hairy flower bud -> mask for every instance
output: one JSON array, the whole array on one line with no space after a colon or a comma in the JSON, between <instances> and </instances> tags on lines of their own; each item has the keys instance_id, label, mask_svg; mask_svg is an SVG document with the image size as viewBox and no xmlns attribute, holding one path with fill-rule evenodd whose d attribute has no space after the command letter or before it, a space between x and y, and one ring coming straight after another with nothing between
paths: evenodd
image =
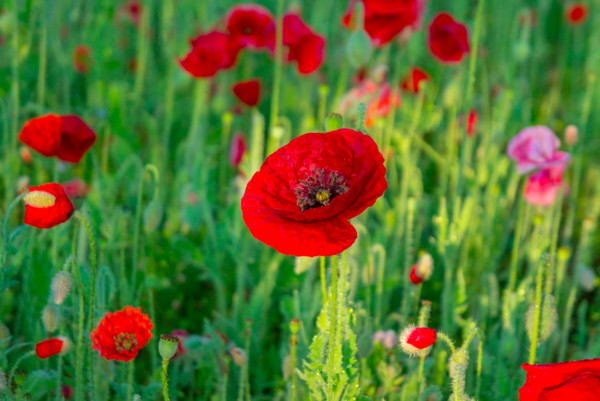
<instances>
[{"instance_id":1,"label":"hairy flower bud","mask_svg":"<svg viewBox=\"0 0 600 401\"><path fill-rule=\"evenodd\" d=\"M37 356L41 359L45 359L55 355L65 355L71 348L71 342L68 337L60 336L60 337L44 340L36 344L36 349L35 349Z\"/></svg>"},{"instance_id":2,"label":"hairy flower bud","mask_svg":"<svg viewBox=\"0 0 600 401\"><path fill-rule=\"evenodd\" d=\"M408 325L402 332L399 337L399 343L402 350L407 354L413 357L424 357L428 355L437 339L437 334L435 330L430 328L415 327L414 325Z\"/></svg>"},{"instance_id":3,"label":"hairy flower bud","mask_svg":"<svg viewBox=\"0 0 600 401\"><path fill-rule=\"evenodd\" d=\"M247 362L247 356L244 350L236 346L232 346L229 350L229 352L235 364L240 367L244 366Z\"/></svg>"},{"instance_id":4,"label":"hairy flower bud","mask_svg":"<svg viewBox=\"0 0 600 401\"><path fill-rule=\"evenodd\" d=\"M43 309L42 314L42 321L44 328L47 333L51 333L57 330L59 321L59 313L57 305L51 305L49 304Z\"/></svg>"},{"instance_id":5,"label":"hairy flower bud","mask_svg":"<svg viewBox=\"0 0 600 401\"><path fill-rule=\"evenodd\" d=\"M66 271L64 270L57 273L52 280L51 286L51 290L53 298L55 304L59 305L62 304L69 294L71 290L73 281L72 276Z\"/></svg>"},{"instance_id":6,"label":"hairy flower bud","mask_svg":"<svg viewBox=\"0 0 600 401\"><path fill-rule=\"evenodd\" d=\"M168 361L177 353L179 341L179 338L174 335L164 334L160 336L158 348L159 348L159 353L163 360L164 361Z\"/></svg>"},{"instance_id":7,"label":"hairy flower bud","mask_svg":"<svg viewBox=\"0 0 600 401\"><path fill-rule=\"evenodd\" d=\"M574 125L568 125L565 130L565 134L564 135L565 141L569 146L573 146L576 144L578 137L578 128Z\"/></svg>"},{"instance_id":8,"label":"hairy flower bud","mask_svg":"<svg viewBox=\"0 0 600 401\"><path fill-rule=\"evenodd\" d=\"M157 230L160 225L163 218L163 206L161 201L157 199L153 199L147 206L144 212L144 231L149 234Z\"/></svg>"}]
</instances>

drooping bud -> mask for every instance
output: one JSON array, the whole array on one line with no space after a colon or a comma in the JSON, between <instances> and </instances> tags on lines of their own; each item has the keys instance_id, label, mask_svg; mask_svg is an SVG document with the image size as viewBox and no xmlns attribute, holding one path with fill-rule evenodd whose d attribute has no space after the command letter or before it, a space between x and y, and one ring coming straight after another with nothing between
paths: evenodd
<instances>
[{"instance_id":1,"label":"drooping bud","mask_svg":"<svg viewBox=\"0 0 600 401\"><path fill-rule=\"evenodd\" d=\"M466 394L464 394L466 382L466 374L469 361L469 356L467 350L461 347L457 351L454 355L451 356L448 364L449 374L453 383L452 388L459 393L457 394L453 393L450 399L454 400L461 399L466 399Z\"/></svg>"},{"instance_id":2,"label":"drooping bud","mask_svg":"<svg viewBox=\"0 0 600 401\"><path fill-rule=\"evenodd\" d=\"M343 116L337 113L331 113L329 114L328 114L325 120L325 130L328 132L336 130L342 128L343 124Z\"/></svg>"},{"instance_id":3,"label":"drooping bud","mask_svg":"<svg viewBox=\"0 0 600 401\"><path fill-rule=\"evenodd\" d=\"M66 337L60 336L60 337L44 340L36 344L36 353L39 359L45 359L55 355L64 355L70 350L71 346L71 341Z\"/></svg>"},{"instance_id":4,"label":"drooping bud","mask_svg":"<svg viewBox=\"0 0 600 401\"><path fill-rule=\"evenodd\" d=\"M43 309L42 314L42 321L44 328L47 333L51 333L56 331L58 327L60 317L59 316L58 306L49 304Z\"/></svg>"},{"instance_id":5,"label":"drooping bud","mask_svg":"<svg viewBox=\"0 0 600 401\"><path fill-rule=\"evenodd\" d=\"M177 352L178 348L179 339L176 335L164 334L160 336L158 348L159 348L159 353L163 360L163 361L167 361L171 359Z\"/></svg>"},{"instance_id":6,"label":"drooping bud","mask_svg":"<svg viewBox=\"0 0 600 401\"><path fill-rule=\"evenodd\" d=\"M240 367L244 366L247 362L247 356L244 350L236 346L232 346L229 350L229 352L235 364Z\"/></svg>"},{"instance_id":7,"label":"drooping bud","mask_svg":"<svg viewBox=\"0 0 600 401\"><path fill-rule=\"evenodd\" d=\"M53 298L55 304L61 305L70 293L72 286L73 280L71 274L64 270L57 273L52 280L51 286L51 290Z\"/></svg>"},{"instance_id":8,"label":"drooping bud","mask_svg":"<svg viewBox=\"0 0 600 401\"><path fill-rule=\"evenodd\" d=\"M153 199L147 206L144 212L144 229L145 233L149 234L155 231L160 225L162 221L163 217L163 207L162 202L158 199Z\"/></svg>"},{"instance_id":9,"label":"drooping bud","mask_svg":"<svg viewBox=\"0 0 600 401\"><path fill-rule=\"evenodd\" d=\"M369 61L373 52L373 46L370 38L363 28L364 12L364 6L361 2L357 2L355 8L354 17L357 22L358 29L352 33L347 43L346 50L347 55L350 62L355 68L359 68L367 64Z\"/></svg>"},{"instance_id":10,"label":"drooping bud","mask_svg":"<svg viewBox=\"0 0 600 401\"><path fill-rule=\"evenodd\" d=\"M554 297L546 294L543 300L543 304L540 311L538 333L538 345L547 339L554 331L556 327L557 316L556 307L556 303ZM532 338L535 316L535 304L532 304L529 308L526 315L526 330L530 341Z\"/></svg>"},{"instance_id":11,"label":"drooping bud","mask_svg":"<svg viewBox=\"0 0 600 401\"><path fill-rule=\"evenodd\" d=\"M399 342L401 348L404 352L413 357L424 357L428 355L437 339L437 333L435 329L418 327L417 329L414 325L409 325L404 329L400 335Z\"/></svg>"},{"instance_id":12,"label":"drooping bud","mask_svg":"<svg viewBox=\"0 0 600 401\"><path fill-rule=\"evenodd\" d=\"M573 146L576 144L578 137L578 128L574 125L568 125L565 130L565 135L564 133L565 141L569 146Z\"/></svg>"},{"instance_id":13,"label":"drooping bud","mask_svg":"<svg viewBox=\"0 0 600 401\"><path fill-rule=\"evenodd\" d=\"M417 285L424 281L429 279L433 272L434 267L433 263L433 259L430 254L425 252L420 257L417 262L412 268L410 274L410 279L413 284Z\"/></svg>"}]
</instances>

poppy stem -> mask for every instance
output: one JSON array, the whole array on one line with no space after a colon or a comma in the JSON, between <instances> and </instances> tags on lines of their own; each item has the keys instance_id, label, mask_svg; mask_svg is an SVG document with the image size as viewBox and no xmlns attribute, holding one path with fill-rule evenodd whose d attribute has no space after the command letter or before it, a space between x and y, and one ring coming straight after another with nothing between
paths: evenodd
<instances>
[{"instance_id":1,"label":"poppy stem","mask_svg":"<svg viewBox=\"0 0 600 401\"><path fill-rule=\"evenodd\" d=\"M127 400L132 400L133 394L133 386L134 372L134 368L135 358L128 362L128 393ZM164 366L163 364L163 369L165 369Z\"/></svg>"},{"instance_id":2,"label":"poppy stem","mask_svg":"<svg viewBox=\"0 0 600 401\"><path fill-rule=\"evenodd\" d=\"M2 240L0 259L0 290L3 288L5 279L6 262L8 257L8 246L10 242L10 237L8 233L8 227L10 216L12 212L18 203L23 199L27 192L24 192L18 196L12 201L7 210L4 219L3 227L1 233L1 242Z\"/></svg>"},{"instance_id":3,"label":"poppy stem","mask_svg":"<svg viewBox=\"0 0 600 401\"><path fill-rule=\"evenodd\" d=\"M536 289L534 313L534 318L532 331L531 338L531 344L529 358L529 364L535 364L536 354L541 313L540 312L542 304L542 291L544 272L544 267L546 263L550 263L549 258L545 254L541 259L538 265L536 284Z\"/></svg>"},{"instance_id":4,"label":"poppy stem","mask_svg":"<svg viewBox=\"0 0 600 401\"><path fill-rule=\"evenodd\" d=\"M299 319L292 319L290 325L290 329L292 334L291 339L291 360L292 374L291 397L290 395L291 401L296 401L296 395L297 377L296 373L297 357L297 349L298 339L297 335L299 328Z\"/></svg>"},{"instance_id":5,"label":"poppy stem","mask_svg":"<svg viewBox=\"0 0 600 401\"><path fill-rule=\"evenodd\" d=\"M358 111L356 125L356 130L361 131L361 132L365 130L364 123L365 123L366 113L367 108L365 103L360 103L358 106Z\"/></svg>"},{"instance_id":6,"label":"poppy stem","mask_svg":"<svg viewBox=\"0 0 600 401\"><path fill-rule=\"evenodd\" d=\"M274 128L278 125L279 105L281 81L282 70L283 40L283 20L282 20L284 4L285 0L277 0L276 29L276 35L275 54L273 78L273 88L271 100L270 122L269 129L269 134L270 136Z\"/></svg>"},{"instance_id":7,"label":"poppy stem","mask_svg":"<svg viewBox=\"0 0 600 401\"><path fill-rule=\"evenodd\" d=\"M328 372L327 385L328 393L327 400L334 400L334 383L335 361L334 355L336 352L336 345L337 320L338 282L337 264L338 256L334 255L331 260L332 261L331 284L331 296L329 300L330 305L329 328L330 331L328 365L329 363Z\"/></svg>"},{"instance_id":8,"label":"poppy stem","mask_svg":"<svg viewBox=\"0 0 600 401\"><path fill-rule=\"evenodd\" d=\"M447 344L450 349L452 353L453 360L457 354L456 348L453 342L445 333L438 331L437 334L437 338L440 339ZM452 380L453 392L454 397L452 401L459 401L461 400L460 396L461 392L457 380Z\"/></svg>"},{"instance_id":9,"label":"poppy stem","mask_svg":"<svg viewBox=\"0 0 600 401\"><path fill-rule=\"evenodd\" d=\"M168 368L169 360L162 359L162 365L161 374L162 384L163 396L165 401L170 401L169 391L168 384Z\"/></svg>"},{"instance_id":10,"label":"poppy stem","mask_svg":"<svg viewBox=\"0 0 600 401\"><path fill-rule=\"evenodd\" d=\"M517 220L514 237L514 241L512 249L509 282L508 289L507 289L509 293L514 292L516 284L518 266L519 256L519 251L522 234L522 228L523 226L525 205L524 198L522 191L517 191L517 196L519 197L518 212Z\"/></svg>"},{"instance_id":11,"label":"poppy stem","mask_svg":"<svg viewBox=\"0 0 600 401\"><path fill-rule=\"evenodd\" d=\"M326 303L327 299L326 277L326 271L325 273L326 264L326 260L324 256L320 256L320 276L322 291L323 301L323 305Z\"/></svg>"},{"instance_id":12,"label":"poppy stem","mask_svg":"<svg viewBox=\"0 0 600 401\"><path fill-rule=\"evenodd\" d=\"M8 383L9 387L12 385L17 369L21 363L21 362L27 358L35 355L35 350L31 350L20 357L14 364L10 372L9 378L8 379Z\"/></svg>"},{"instance_id":13,"label":"poppy stem","mask_svg":"<svg viewBox=\"0 0 600 401\"><path fill-rule=\"evenodd\" d=\"M75 391L76 401L84 401L83 388L83 340L84 318L84 303L83 290L79 268L76 258L76 253L77 233L78 225L74 225L73 240L72 239L71 256L72 268L78 289L79 314L78 319L77 341L76 358Z\"/></svg>"}]
</instances>

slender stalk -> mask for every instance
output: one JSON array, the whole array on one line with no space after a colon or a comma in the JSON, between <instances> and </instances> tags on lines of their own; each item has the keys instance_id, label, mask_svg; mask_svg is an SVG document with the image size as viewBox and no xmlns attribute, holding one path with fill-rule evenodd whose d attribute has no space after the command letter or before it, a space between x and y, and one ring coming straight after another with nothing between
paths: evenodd
<instances>
[{"instance_id":1,"label":"slender stalk","mask_svg":"<svg viewBox=\"0 0 600 401\"><path fill-rule=\"evenodd\" d=\"M333 400L334 388L334 373L335 367L334 360L337 326L338 321L337 316L338 288L338 262L337 264L338 255L332 256L331 283L331 298L329 299L330 307L329 329L330 331L329 345L328 370L327 387L328 395L327 400Z\"/></svg>"},{"instance_id":2,"label":"slender stalk","mask_svg":"<svg viewBox=\"0 0 600 401\"><path fill-rule=\"evenodd\" d=\"M83 386L83 338L84 322L85 318L84 313L84 305L83 288L81 280L81 276L76 258L77 230L78 226L74 224L73 231L74 229L73 236L71 254L72 252L72 268L78 289L78 296L79 310L77 336L76 363L75 386L75 397L76 401L84 401Z\"/></svg>"},{"instance_id":3,"label":"slender stalk","mask_svg":"<svg viewBox=\"0 0 600 401\"><path fill-rule=\"evenodd\" d=\"M510 292L514 292L516 285L517 273L518 269L519 251L522 234L524 215L525 206L524 197L521 191L517 191L517 196L519 196L518 211L517 220L514 237L514 241L512 249L510 271L508 290Z\"/></svg>"},{"instance_id":4,"label":"slender stalk","mask_svg":"<svg viewBox=\"0 0 600 401\"><path fill-rule=\"evenodd\" d=\"M320 275L321 285L323 300L323 305L326 303L327 299L326 276L326 271L325 273L326 264L326 260L324 256L320 256Z\"/></svg>"},{"instance_id":5,"label":"slender stalk","mask_svg":"<svg viewBox=\"0 0 600 401\"><path fill-rule=\"evenodd\" d=\"M454 344L450 338L444 333L442 332L438 332L437 334L437 338L440 339L447 344L450 349L452 353L452 357L455 358L456 356L456 348ZM457 380L452 380L453 390L453 394L454 394L456 398L451 401L461 401L460 398L460 394L461 392Z\"/></svg>"},{"instance_id":6,"label":"slender stalk","mask_svg":"<svg viewBox=\"0 0 600 401\"><path fill-rule=\"evenodd\" d=\"M291 334L292 332L291 341L291 354L292 376L291 397L291 401L295 401L296 399L297 375L296 376L297 355L297 351L298 339L297 335L299 328L299 319L292 319L292 321L290 324Z\"/></svg>"},{"instance_id":7,"label":"slender stalk","mask_svg":"<svg viewBox=\"0 0 600 401\"><path fill-rule=\"evenodd\" d=\"M8 208L5 215L4 220L2 231L1 240L2 242L0 258L0 288L3 286L5 278L5 274L8 249L8 246L10 242L10 238L8 234L8 228L10 216L12 212L18 203L22 200L26 193L23 193L15 198L11 203Z\"/></svg>"},{"instance_id":8,"label":"slender stalk","mask_svg":"<svg viewBox=\"0 0 600 401\"><path fill-rule=\"evenodd\" d=\"M135 359L134 359L129 362L128 363L128 384L127 401L132 400L133 392L133 388Z\"/></svg>"},{"instance_id":9,"label":"slender stalk","mask_svg":"<svg viewBox=\"0 0 600 401\"><path fill-rule=\"evenodd\" d=\"M283 39L283 21L282 19L285 0L277 0L277 12L276 17L277 21L276 28L276 36L275 57L273 77L273 89L271 99L271 107L270 116L269 135L270 135L274 127L277 127L279 115L281 80L282 71Z\"/></svg>"},{"instance_id":10,"label":"slender stalk","mask_svg":"<svg viewBox=\"0 0 600 401\"><path fill-rule=\"evenodd\" d=\"M42 0L40 3L41 13L40 17L41 23L40 34L41 38L39 44L39 67L38 71L37 94L37 101L41 106L44 105L46 87L47 53L47 28L46 5L46 0Z\"/></svg>"},{"instance_id":11,"label":"slender stalk","mask_svg":"<svg viewBox=\"0 0 600 401\"><path fill-rule=\"evenodd\" d=\"M30 350L30 351L24 354L18 359L17 359L12 368L9 375L8 382L9 386L11 386L13 382L16 372L19 366L25 359L34 355L35 355L35 350Z\"/></svg>"},{"instance_id":12,"label":"slender stalk","mask_svg":"<svg viewBox=\"0 0 600 401\"><path fill-rule=\"evenodd\" d=\"M162 363L161 376L162 382L162 386L163 396L165 401L170 401L169 391L168 384L168 368L169 360L164 360L163 358Z\"/></svg>"},{"instance_id":13,"label":"slender stalk","mask_svg":"<svg viewBox=\"0 0 600 401\"><path fill-rule=\"evenodd\" d=\"M546 257L542 257L542 259L538 265L537 277L536 282L535 306L534 311L534 318L531 339L531 344L529 358L529 364L535 364L537 345L539 328L540 324L540 315L542 300L542 290L544 271L544 266L546 262Z\"/></svg>"}]
</instances>

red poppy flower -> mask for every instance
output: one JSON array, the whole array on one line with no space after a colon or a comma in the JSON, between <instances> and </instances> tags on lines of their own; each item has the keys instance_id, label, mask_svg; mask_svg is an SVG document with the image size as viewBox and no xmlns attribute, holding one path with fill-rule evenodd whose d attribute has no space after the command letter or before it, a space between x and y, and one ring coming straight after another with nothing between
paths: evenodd
<instances>
[{"instance_id":1,"label":"red poppy flower","mask_svg":"<svg viewBox=\"0 0 600 401\"><path fill-rule=\"evenodd\" d=\"M127 306L122 310L112 313L107 313L100 322L96 329L91 332L92 348L100 353L102 357L108 360L117 360L127 362L135 358L140 350L146 345L152 336L152 331L153 326L151 321L147 315L142 313L140 308L135 308L131 306Z\"/></svg>"},{"instance_id":2,"label":"red poppy flower","mask_svg":"<svg viewBox=\"0 0 600 401\"><path fill-rule=\"evenodd\" d=\"M407 343L419 349L424 349L430 346L436 342L437 338L437 334L435 329L429 328L415 328L410 334L407 339Z\"/></svg>"},{"instance_id":3,"label":"red poppy flower","mask_svg":"<svg viewBox=\"0 0 600 401\"><path fill-rule=\"evenodd\" d=\"M58 354L64 355L68 352L71 346L71 343L69 339L65 337L61 337L57 338L53 338L42 341L36 344L36 354L39 359L45 359Z\"/></svg>"},{"instance_id":4,"label":"red poppy flower","mask_svg":"<svg viewBox=\"0 0 600 401\"><path fill-rule=\"evenodd\" d=\"M61 184L63 187L67 196L71 198L78 197L85 197L89 193L90 189L83 180L79 178L75 178L75 179L65 182Z\"/></svg>"},{"instance_id":5,"label":"red poppy flower","mask_svg":"<svg viewBox=\"0 0 600 401\"><path fill-rule=\"evenodd\" d=\"M443 12L437 14L429 27L428 38L428 42L430 50L434 56L444 63L451 64L460 62L466 54L470 52L470 48L468 38L468 32L465 25L457 21L448 13Z\"/></svg>"},{"instance_id":6,"label":"red poppy flower","mask_svg":"<svg viewBox=\"0 0 600 401\"><path fill-rule=\"evenodd\" d=\"M259 102L261 87L261 83L259 79L249 79L251 80L241 81L237 83L232 87L232 91L239 100L245 104L250 107L256 106Z\"/></svg>"},{"instance_id":7,"label":"red poppy flower","mask_svg":"<svg viewBox=\"0 0 600 401\"><path fill-rule=\"evenodd\" d=\"M420 29L425 10L426 0L362 0L364 7L364 28L375 46L380 47L385 45L390 42L398 35L407 29L415 31ZM354 7L358 0L351 0L347 11L343 18L342 23L346 28L352 28L362 22L353 20Z\"/></svg>"},{"instance_id":8,"label":"red poppy flower","mask_svg":"<svg viewBox=\"0 0 600 401\"><path fill-rule=\"evenodd\" d=\"M352 245L358 234L348 220L359 215L379 198L387 188L383 158L374 141L368 136L350 129L339 129L326 133L309 133L296 138L269 156L247 185L241 204L244 221L254 237L284 254L299 256L325 256L338 254Z\"/></svg>"},{"instance_id":9,"label":"red poppy flower","mask_svg":"<svg viewBox=\"0 0 600 401\"><path fill-rule=\"evenodd\" d=\"M184 346L184 344L185 340L189 337L189 333L185 330L174 330L171 334L179 338L177 353L171 358L174 360L180 357L186 355L187 351Z\"/></svg>"},{"instance_id":10,"label":"red poppy flower","mask_svg":"<svg viewBox=\"0 0 600 401\"><path fill-rule=\"evenodd\" d=\"M78 73L83 74L87 74L92 66L93 61L91 57L92 49L88 46L82 45L78 45L75 49L73 55L73 60L75 69Z\"/></svg>"},{"instance_id":11,"label":"red poppy flower","mask_svg":"<svg viewBox=\"0 0 600 401\"><path fill-rule=\"evenodd\" d=\"M267 48L273 54L275 47L276 29L275 20L272 14L265 8L259 5L253 4L243 4L232 7L226 18L226 29L231 34L233 41L241 47L249 47L255 49Z\"/></svg>"},{"instance_id":12,"label":"red poppy flower","mask_svg":"<svg viewBox=\"0 0 600 401\"><path fill-rule=\"evenodd\" d=\"M324 37L316 33L305 23L297 12L290 12L283 16L283 45L288 48L288 53L287 58L288 62L296 61L299 74L310 74L315 71L323 64L325 57L325 50L326 42Z\"/></svg>"},{"instance_id":13,"label":"red poppy flower","mask_svg":"<svg viewBox=\"0 0 600 401\"><path fill-rule=\"evenodd\" d=\"M422 69L418 67L412 67L408 75L403 80L401 84L403 90L412 93L419 93L419 87L421 82L427 82L430 80L430 76Z\"/></svg>"},{"instance_id":14,"label":"red poppy flower","mask_svg":"<svg viewBox=\"0 0 600 401\"><path fill-rule=\"evenodd\" d=\"M27 194L23 199L26 206L24 220L24 224L40 228L51 228L68 220L74 212L74 208L61 185L56 183L49 183L34 187L30 187Z\"/></svg>"},{"instance_id":15,"label":"red poppy flower","mask_svg":"<svg viewBox=\"0 0 600 401\"><path fill-rule=\"evenodd\" d=\"M120 17L124 19L128 19L133 25L137 27L140 22L142 10L142 5L140 1L136 0L132 0L127 3L120 8L119 13Z\"/></svg>"},{"instance_id":16,"label":"red poppy flower","mask_svg":"<svg viewBox=\"0 0 600 401\"><path fill-rule=\"evenodd\" d=\"M219 70L229 68L235 64L240 48L232 39L228 34L216 31L212 31L208 33L200 35L191 41L192 48L185 58L178 60L183 69L195 77L210 77L215 75Z\"/></svg>"},{"instance_id":17,"label":"red poppy flower","mask_svg":"<svg viewBox=\"0 0 600 401\"><path fill-rule=\"evenodd\" d=\"M237 168L241 162L244 155L247 150L247 146L245 136L241 133L236 133L233 138L231 144L229 158L230 163L232 167Z\"/></svg>"},{"instance_id":18,"label":"red poppy flower","mask_svg":"<svg viewBox=\"0 0 600 401\"><path fill-rule=\"evenodd\" d=\"M61 160L74 163L78 163L90 147L95 143L96 135L86 123L79 117L72 115L60 116L53 114L34 118L25 123L19 134L19 140L28 146L45 156L56 156Z\"/></svg>"},{"instance_id":19,"label":"red poppy flower","mask_svg":"<svg viewBox=\"0 0 600 401\"><path fill-rule=\"evenodd\" d=\"M591 359L578 361L537 365L523 364L522 368L527 372L526 381L519 391L519 401L562 401L567 400L588 401L597 400L600 393L600 359Z\"/></svg>"},{"instance_id":20,"label":"red poppy flower","mask_svg":"<svg viewBox=\"0 0 600 401\"><path fill-rule=\"evenodd\" d=\"M63 398L67 399L68 400L73 398L74 394L74 392L73 387L72 387L68 385L62 385L61 391Z\"/></svg>"},{"instance_id":21,"label":"red poppy flower","mask_svg":"<svg viewBox=\"0 0 600 401\"><path fill-rule=\"evenodd\" d=\"M586 4L580 2L576 2L568 5L565 11L566 19L569 24L574 26L581 25L587 20L588 12L588 8Z\"/></svg>"},{"instance_id":22,"label":"red poppy flower","mask_svg":"<svg viewBox=\"0 0 600 401\"><path fill-rule=\"evenodd\" d=\"M468 137L472 137L475 136L475 131L478 120L478 114L476 110L472 108L469 112L467 120L467 126L466 133Z\"/></svg>"},{"instance_id":23,"label":"red poppy flower","mask_svg":"<svg viewBox=\"0 0 600 401\"><path fill-rule=\"evenodd\" d=\"M378 118L385 117L389 114L392 109L401 106L401 96L398 90L392 90L389 84L385 83L381 87L378 97L373 99L367 103L367 109L366 113L365 126L369 127L373 126Z\"/></svg>"},{"instance_id":24,"label":"red poppy flower","mask_svg":"<svg viewBox=\"0 0 600 401\"><path fill-rule=\"evenodd\" d=\"M61 139L55 155L61 160L74 163L78 163L82 158L87 150L95 143L96 135L88 125L80 118L74 115L61 116L62 127L61 132Z\"/></svg>"},{"instance_id":25,"label":"red poppy flower","mask_svg":"<svg viewBox=\"0 0 600 401\"><path fill-rule=\"evenodd\" d=\"M416 264L412 266L410 273L410 280L413 285L417 285L423 282L423 278L418 276L417 273L417 266Z\"/></svg>"}]
</instances>

